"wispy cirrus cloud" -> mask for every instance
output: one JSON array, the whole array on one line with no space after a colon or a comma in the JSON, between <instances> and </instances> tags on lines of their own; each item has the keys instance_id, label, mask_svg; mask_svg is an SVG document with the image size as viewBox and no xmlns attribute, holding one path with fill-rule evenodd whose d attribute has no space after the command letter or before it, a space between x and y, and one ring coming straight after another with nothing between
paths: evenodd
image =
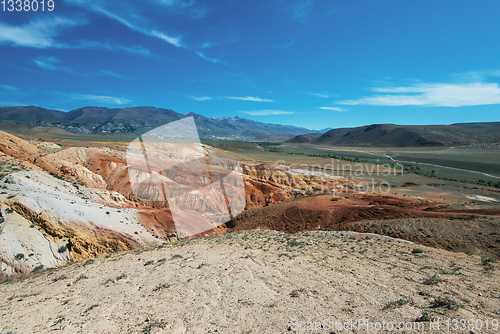
<instances>
[{"instance_id":1,"label":"wispy cirrus cloud","mask_svg":"<svg viewBox=\"0 0 500 334\"><path fill-rule=\"evenodd\" d=\"M248 101L259 102L275 102L274 100L268 99L264 99L259 97L249 96L236 97L232 96L228 96L227 99L234 100Z\"/></svg>"},{"instance_id":2,"label":"wispy cirrus cloud","mask_svg":"<svg viewBox=\"0 0 500 334\"><path fill-rule=\"evenodd\" d=\"M328 110L342 112L347 111L348 109L337 107L319 107L319 109L324 110Z\"/></svg>"},{"instance_id":3,"label":"wispy cirrus cloud","mask_svg":"<svg viewBox=\"0 0 500 334\"><path fill-rule=\"evenodd\" d=\"M68 46L69 48L78 49L101 49L111 51L123 51L127 53L140 55L148 57L154 56L150 50L142 46L138 45L129 46L119 45L108 42L102 43L104 42L85 40L83 40L72 46Z\"/></svg>"},{"instance_id":4,"label":"wispy cirrus cloud","mask_svg":"<svg viewBox=\"0 0 500 334\"><path fill-rule=\"evenodd\" d=\"M199 19L205 17L210 10L206 3L201 2L193 0L148 0L151 2L162 6L167 8L171 13L176 14L183 14L187 16L192 19Z\"/></svg>"},{"instance_id":5,"label":"wispy cirrus cloud","mask_svg":"<svg viewBox=\"0 0 500 334\"><path fill-rule=\"evenodd\" d=\"M39 67L48 70L54 71L58 71L84 76L89 76L90 73L77 72L70 68L60 65L62 61L58 58L53 56L39 56L32 61ZM102 70L95 73L98 75L104 75L120 79L125 79L125 77L117 73L110 71L106 70Z\"/></svg>"},{"instance_id":6,"label":"wispy cirrus cloud","mask_svg":"<svg viewBox=\"0 0 500 334\"><path fill-rule=\"evenodd\" d=\"M160 10L168 15L180 15L194 19L198 19L204 17L209 11L208 5L192 0L148 0L140 3L130 0L124 0L119 2L108 0L66 0L67 3L75 5L98 14L120 23L126 27L134 31L165 42L177 48L181 48L195 53L197 56L206 61L218 64L227 64L220 59L209 55L200 50L222 44L224 44L239 39L239 36L233 32L226 33L225 42L220 42L212 41L201 43L201 47L192 45L186 42L182 33L162 31L158 23L153 22L149 17L142 16L148 11Z\"/></svg>"},{"instance_id":7,"label":"wispy cirrus cloud","mask_svg":"<svg viewBox=\"0 0 500 334\"><path fill-rule=\"evenodd\" d=\"M32 20L27 23L17 26L5 24L0 22L0 44L5 44L20 47L27 47L43 49L101 49L113 51L123 51L128 53L137 54L148 56L152 55L149 50L141 46L125 46L86 40L79 41L74 44L63 43L57 40L63 31L73 27L85 25L89 22L83 20L57 16L49 18L39 18Z\"/></svg>"},{"instance_id":8,"label":"wispy cirrus cloud","mask_svg":"<svg viewBox=\"0 0 500 334\"><path fill-rule=\"evenodd\" d=\"M121 74L106 70L102 70L101 73L107 76L110 76L119 79L126 79L128 78L123 75L121 75Z\"/></svg>"},{"instance_id":9,"label":"wispy cirrus cloud","mask_svg":"<svg viewBox=\"0 0 500 334\"><path fill-rule=\"evenodd\" d=\"M39 56L33 60L34 63L41 68L54 71L61 71L74 74L76 73L71 69L60 65L61 61L61 60L53 56Z\"/></svg>"},{"instance_id":10,"label":"wispy cirrus cloud","mask_svg":"<svg viewBox=\"0 0 500 334\"><path fill-rule=\"evenodd\" d=\"M323 99L330 98L330 95L323 93L307 92L301 92L301 93L316 97L321 98L325 98Z\"/></svg>"},{"instance_id":11,"label":"wispy cirrus cloud","mask_svg":"<svg viewBox=\"0 0 500 334\"><path fill-rule=\"evenodd\" d=\"M160 39L176 47L182 47L182 37L171 35L148 26L145 19L140 16L129 6L125 6L127 10L123 10L122 13L117 13L114 9L118 8L117 2L90 0L66 0L67 3L79 6L86 9L107 17L124 25L130 29L143 34Z\"/></svg>"},{"instance_id":12,"label":"wispy cirrus cloud","mask_svg":"<svg viewBox=\"0 0 500 334\"><path fill-rule=\"evenodd\" d=\"M406 106L410 105L419 106L444 107L455 107L485 105L500 104L500 88L498 84L492 83L475 82L473 83L457 84L439 83L424 83L406 86L384 87L376 87L371 90L378 94L362 97L358 99L339 101L336 103L346 105L367 105L390 106Z\"/></svg>"},{"instance_id":13,"label":"wispy cirrus cloud","mask_svg":"<svg viewBox=\"0 0 500 334\"><path fill-rule=\"evenodd\" d=\"M292 14L292 18L302 23L304 23L308 22L308 18L311 12L313 4L313 0L301 0L303 1L298 1L290 6L289 9L291 10Z\"/></svg>"},{"instance_id":14,"label":"wispy cirrus cloud","mask_svg":"<svg viewBox=\"0 0 500 334\"><path fill-rule=\"evenodd\" d=\"M243 111L239 111L242 113L254 116L261 116L280 115L287 115L294 114L294 112L278 110L274 110L264 109L263 110Z\"/></svg>"},{"instance_id":15,"label":"wispy cirrus cloud","mask_svg":"<svg viewBox=\"0 0 500 334\"><path fill-rule=\"evenodd\" d=\"M94 103L102 104L119 105L123 105L131 103L132 101L128 99L120 97L101 95L84 94L78 93L71 93L67 94L65 93L61 95L65 95L68 99L78 101L84 101Z\"/></svg>"},{"instance_id":16,"label":"wispy cirrus cloud","mask_svg":"<svg viewBox=\"0 0 500 334\"><path fill-rule=\"evenodd\" d=\"M214 63L221 63L221 60L217 58L213 57L211 57L207 56L204 52L199 51L195 51L196 54L201 58L207 61Z\"/></svg>"},{"instance_id":17,"label":"wispy cirrus cloud","mask_svg":"<svg viewBox=\"0 0 500 334\"><path fill-rule=\"evenodd\" d=\"M19 88L14 86L2 84L0 84L0 89L6 91L18 91L21 89Z\"/></svg>"},{"instance_id":18,"label":"wispy cirrus cloud","mask_svg":"<svg viewBox=\"0 0 500 334\"><path fill-rule=\"evenodd\" d=\"M208 96L200 96L184 94L171 91L169 93L174 95L190 99L197 101L203 102L212 100L216 99L216 98Z\"/></svg>"},{"instance_id":19,"label":"wispy cirrus cloud","mask_svg":"<svg viewBox=\"0 0 500 334\"><path fill-rule=\"evenodd\" d=\"M274 47L281 49L287 49L294 45L296 41L294 40L293 40L288 43L284 44L273 44Z\"/></svg>"},{"instance_id":20,"label":"wispy cirrus cloud","mask_svg":"<svg viewBox=\"0 0 500 334\"><path fill-rule=\"evenodd\" d=\"M214 99L212 97L204 96L201 97L191 96L191 98L197 101L209 101Z\"/></svg>"},{"instance_id":21,"label":"wispy cirrus cloud","mask_svg":"<svg viewBox=\"0 0 500 334\"><path fill-rule=\"evenodd\" d=\"M9 44L15 46L38 48L63 48L68 47L64 44L59 42L55 39L61 31L70 27L85 24L85 21L55 16L45 17L35 19L25 24L18 26L16 26L0 23L0 44Z\"/></svg>"}]
</instances>

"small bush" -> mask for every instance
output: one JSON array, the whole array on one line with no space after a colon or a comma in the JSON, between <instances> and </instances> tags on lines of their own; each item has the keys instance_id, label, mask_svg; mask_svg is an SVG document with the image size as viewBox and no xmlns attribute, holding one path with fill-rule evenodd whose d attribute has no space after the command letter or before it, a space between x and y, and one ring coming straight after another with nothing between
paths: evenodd
<instances>
[{"instance_id":1,"label":"small bush","mask_svg":"<svg viewBox=\"0 0 500 334\"><path fill-rule=\"evenodd\" d=\"M437 285L442 282L444 281L435 275L429 278L424 279L423 284L426 285Z\"/></svg>"},{"instance_id":2,"label":"small bush","mask_svg":"<svg viewBox=\"0 0 500 334\"><path fill-rule=\"evenodd\" d=\"M395 301L392 301L386 304L383 308L383 310L396 308L402 306L409 303L404 299L399 299Z\"/></svg>"},{"instance_id":3,"label":"small bush","mask_svg":"<svg viewBox=\"0 0 500 334\"><path fill-rule=\"evenodd\" d=\"M496 258L488 257L482 257L481 260L482 265L485 266L486 266L492 263L496 263L497 261L497 259Z\"/></svg>"},{"instance_id":4,"label":"small bush","mask_svg":"<svg viewBox=\"0 0 500 334\"><path fill-rule=\"evenodd\" d=\"M63 274L59 276L52 279L52 282L56 282L62 280L64 280L68 278L65 274Z\"/></svg>"},{"instance_id":5,"label":"small bush","mask_svg":"<svg viewBox=\"0 0 500 334\"><path fill-rule=\"evenodd\" d=\"M305 245L305 243L303 242L298 241L294 239L287 241L287 245L291 247L300 247Z\"/></svg>"},{"instance_id":6,"label":"small bush","mask_svg":"<svg viewBox=\"0 0 500 334\"><path fill-rule=\"evenodd\" d=\"M59 246L58 253L65 253L67 251L67 247L68 246L64 245L60 247Z\"/></svg>"},{"instance_id":7,"label":"small bush","mask_svg":"<svg viewBox=\"0 0 500 334\"><path fill-rule=\"evenodd\" d=\"M84 266L89 265L94 263L96 261L93 259L89 259L85 261Z\"/></svg>"},{"instance_id":8,"label":"small bush","mask_svg":"<svg viewBox=\"0 0 500 334\"><path fill-rule=\"evenodd\" d=\"M430 318L427 312L422 312L422 315L416 319L416 322L426 322L430 321Z\"/></svg>"},{"instance_id":9,"label":"small bush","mask_svg":"<svg viewBox=\"0 0 500 334\"><path fill-rule=\"evenodd\" d=\"M419 248L416 248L412 250L412 254L418 254L423 253L423 250Z\"/></svg>"},{"instance_id":10,"label":"small bush","mask_svg":"<svg viewBox=\"0 0 500 334\"><path fill-rule=\"evenodd\" d=\"M446 296L446 297L443 298L439 297L434 300L431 305L431 308L446 307L447 309L454 310L461 306L455 301Z\"/></svg>"},{"instance_id":11,"label":"small bush","mask_svg":"<svg viewBox=\"0 0 500 334\"><path fill-rule=\"evenodd\" d=\"M170 288L171 286L171 284L166 283L162 283L160 284L153 289L153 292L161 291L161 290Z\"/></svg>"},{"instance_id":12,"label":"small bush","mask_svg":"<svg viewBox=\"0 0 500 334\"><path fill-rule=\"evenodd\" d=\"M20 253L16 254L14 258L18 261L24 259L24 257L25 257L23 253Z\"/></svg>"},{"instance_id":13,"label":"small bush","mask_svg":"<svg viewBox=\"0 0 500 334\"><path fill-rule=\"evenodd\" d=\"M39 265L35 267L32 271L34 273L36 273L41 271L45 268L44 267L43 265Z\"/></svg>"},{"instance_id":14,"label":"small bush","mask_svg":"<svg viewBox=\"0 0 500 334\"><path fill-rule=\"evenodd\" d=\"M88 279L88 276L84 275L86 274L82 274L78 277L77 277L74 283L76 283L81 280L84 279Z\"/></svg>"}]
</instances>

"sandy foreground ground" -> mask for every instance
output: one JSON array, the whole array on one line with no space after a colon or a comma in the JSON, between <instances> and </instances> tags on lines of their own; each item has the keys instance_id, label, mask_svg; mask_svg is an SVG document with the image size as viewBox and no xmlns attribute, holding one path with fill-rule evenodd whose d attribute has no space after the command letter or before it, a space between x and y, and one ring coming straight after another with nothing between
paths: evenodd
<instances>
[{"instance_id":1,"label":"sandy foreground ground","mask_svg":"<svg viewBox=\"0 0 500 334\"><path fill-rule=\"evenodd\" d=\"M171 243L151 249L140 249L101 257L34 274L25 280L0 283L0 333L306 333L358 333L383 332L444 333L448 328L450 333L500 333L500 281L497 264L473 255L455 253L382 237L351 234L341 236L338 232L305 232L295 235L260 229ZM406 325L406 331L397 330Z\"/></svg>"}]
</instances>

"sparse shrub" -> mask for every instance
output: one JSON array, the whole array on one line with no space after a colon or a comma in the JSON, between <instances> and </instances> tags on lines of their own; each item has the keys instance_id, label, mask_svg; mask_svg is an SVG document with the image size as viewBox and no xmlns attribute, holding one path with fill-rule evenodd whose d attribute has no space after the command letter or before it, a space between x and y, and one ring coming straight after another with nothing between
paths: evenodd
<instances>
[{"instance_id":1,"label":"sparse shrub","mask_svg":"<svg viewBox=\"0 0 500 334\"><path fill-rule=\"evenodd\" d=\"M88 277L84 274L80 274L82 275L78 276L74 282L75 283L76 283L81 280L84 279L88 279Z\"/></svg>"},{"instance_id":2,"label":"sparse shrub","mask_svg":"<svg viewBox=\"0 0 500 334\"><path fill-rule=\"evenodd\" d=\"M60 248L59 246L58 253L65 253L67 250L67 246L65 245L62 245Z\"/></svg>"},{"instance_id":3,"label":"sparse shrub","mask_svg":"<svg viewBox=\"0 0 500 334\"><path fill-rule=\"evenodd\" d=\"M164 329L167 328L168 323L164 320L162 319L163 320L159 320L147 321L147 323L142 330L141 333L148 334L150 333L156 328Z\"/></svg>"},{"instance_id":4,"label":"sparse shrub","mask_svg":"<svg viewBox=\"0 0 500 334\"><path fill-rule=\"evenodd\" d=\"M412 254L418 254L423 253L423 250L419 248L416 248L412 250Z\"/></svg>"},{"instance_id":5,"label":"sparse shrub","mask_svg":"<svg viewBox=\"0 0 500 334\"><path fill-rule=\"evenodd\" d=\"M43 270L44 268L44 266L43 265L39 265L35 267L32 271L33 273L37 273Z\"/></svg>"},{"instance_id":6,"label":"sparse shrub","mask_svg":"<svg viewBox=\"0 0 500 334\"><path fill-rule=\"evenodd\" d=\"M425 291L420 291L417 293L421 296L424 296L426 300L430 295L430 294L429 292L424 290Z\"/></svg>"},{"instance_id":7,"label":"sparse shrub","mask_svg":"<svg viewBox=\"0 0 500 334\"><path fill-rule=\"evenodd\" d=\"M442 269L439 270L439 274L450 275L456 275L460 269L463 269L460 267L455 267L450 270Z\"/></svg>"},{"instance_id":8,"label":"sparse shrub","mask_svg":"<svg viewBox=\"0 0 500 334\"><path fill-rule=\"evenodd\" d=\"M292 239L287 241L287 245L291 247L297 247L304 246L305 243L303 242L298 241L294 239Z\"/></svg>"},{"instance_id":9,"label":"sparse shrub","mask_svg":"<svg viewBox=\"0 0 500 334\"><path fill-rule=\"evenodd\" d=\"M430 318L427 312L422 312L421 316L416 319L415 321L418 322L425 322L430 321Z\"/></svg>"},{"instance_id":10,"label":"sparse shrub","mask_svg":"<svg viewBox=\"0 0 500 334\"><path fill-rule=\"evenodd\" d=\"M290 293L290 297L299 297L301 293L306 293L306 290L303 288L294 290Z\"/></svg>"},{"instance_id":11,"label":"sparse shrub","mask_svg":"<svg viewBox=\"0 0 500 334\"><path fill-rule=\"evenodd\" d=\"M127 275L124 273L120 274L119 276L117 276L115 280L117 281L123 279L127 278Z\"/></svg>"},{"instance_id":12,"label":"sparse shrub","mask_svg":"<svg viewBox=\"0 0 500 334\"><path fill-rule=\"evenodd\" d=\"M392 301L388 303L384 306L382 310L391 309L395 308L408 304L409 302L404 299L399 299L395 301Z\"/></svg>"},{"instance_id":13,"label":"sparse shrub","mask_svg":"<svg viewBox=\"0 0 500 334\"><path fill-rule=\"evenodd\" d=\"M59 276L52 279L53 282L57 282L57 281L66 279L69 278L65 275L63 274Z\"/></svg>"},{"instance_id":14,"label":"sparse shrub","mask_svg":"<svg viewBox=\"0 0 500 334\"><path fill-rule=\"evenodd\" d=\"M163 289L167 289L171 287L171 284L166 283L162 283L160 284L153 289L153 292L155 292L159 291Z\"/></svg>"},{"instance_id":15,"label":"sparse shrub","mask_svg":"<svg viewBox=\"0 0 500 334\"><path fill-rule=\"evenodd\" d=\"M481 262L483 266L486 266L492 263L496 263L497 261L497 259L495 258L483 256L481 259Z\"/></svg>"},{"instance_id":16,"label":"sparse shrub","mask_svg":"<svg viewBox=\"0 0 500 334\"><path fill-rule=\"evenodd\" d=\"M89 259L85 261L84 266L89 265L94 263L96 261L93 259Z\"/></svg>"},{"instance_id":17,"label":"sparse shrub","mask_svg":"<svg viewBox=\"0 0 500 334\"><path fill-rule=\"evenodd\" d=\"M433 275L432 277L424 279L423 284L426 285L437 285L442 282L444 281L436 275Z\"/></svg>"},{"instance_id":18,"label":"sparse shrub","mask_svg":"<svg viewBox=\"0 0 500 334\"><path fill-rule=\"evenodd\" d=\"M435 299L431 304L431 308L446 307L447 309L454 310L460 307L460 305L455 301L446 296L447 297L442 298L442 297L435 298Z\"/></svg>"},{"instance_id":19,"label":"sparse shrub","mask_svg":"<svg viewBox=\"0 0 500 334\"><path fill-rule=\"evenodd\" d=\"M16 254L14 258L15 258L15 260L19 261L23 259L24 259L25 255L23 253L20 253Z\"/></svg>"}]
</instances>

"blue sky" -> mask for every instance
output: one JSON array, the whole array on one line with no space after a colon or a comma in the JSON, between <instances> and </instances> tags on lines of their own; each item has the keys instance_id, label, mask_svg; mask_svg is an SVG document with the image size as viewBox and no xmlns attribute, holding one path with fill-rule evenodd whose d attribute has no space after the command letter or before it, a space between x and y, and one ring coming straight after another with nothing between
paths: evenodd
<instances>
[{"instance_id":1,"label":"blue sky","mask_svg":"<svg viewBox=\"0 0 500 334\"><path fill-rule=\"evenodd\" d=\"M448 124L456 122L499 121L500 91L500 1L494 0L425 0L413 1L391 0L252 0L203 1L199 0L54 0L55 11L30 13L0 11L0 106L33 105L61 110L67 110L90 105L116 107L149 105L216 117L239 116L264 122L288 124L316 129L382 123L417 124Z\"/></svg>"}]
</instances>

